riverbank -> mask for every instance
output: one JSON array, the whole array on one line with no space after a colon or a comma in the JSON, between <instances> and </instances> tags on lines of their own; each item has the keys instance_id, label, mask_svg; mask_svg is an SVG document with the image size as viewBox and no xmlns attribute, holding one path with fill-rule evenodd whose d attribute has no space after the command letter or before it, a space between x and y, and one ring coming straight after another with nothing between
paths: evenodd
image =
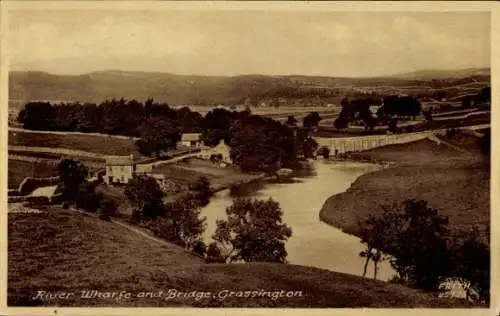
<instances>
[{"instance_id":1,"label":"riverbank","mask_svg":"<svg viewBox=\"0 0 500 316\"><path fill-rule=\"evenodd\" d=\"M467 235L472 228L478 228L482 242L489 243L490 214L489 207L489 187L490 183L489 164L487 160L479 154L465 154L442 144L440 145L428 139L403 145L393 145L378 148L368 151L351 154L350 159L369 160L373 162L382 161L393 161L391 167L362 175L343 193L333 195L327 199L320 211L320 220L330 225L341 229L347 233L359 236L360 222L367 218L369 214L382 214L382 206L401 202L407 199L422 199L427 201L429 206L438 210L442 214L449 217L451 234L454 238L462 238Z\"/></svg>"}]
</instances>

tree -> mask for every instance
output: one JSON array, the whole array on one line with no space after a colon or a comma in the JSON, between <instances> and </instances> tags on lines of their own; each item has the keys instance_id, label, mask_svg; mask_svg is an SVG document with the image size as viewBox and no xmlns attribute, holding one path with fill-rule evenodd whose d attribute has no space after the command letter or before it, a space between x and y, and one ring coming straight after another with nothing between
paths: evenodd
<instances>
[{"instance_id":1,"label":"tree","mask_svg":"<svg viewBox=\"0 0 500 316\"><path fill-rule=\"evenodd\" d=\"M53 127L55 116L55 111L52 105L48 102L30 102L24 105L24 109L19 112L18 119L19 122L23 123L23 127L27 129L38 130L51 130Z\"/></svg>"},{"instance_id":2,"label":"tree","mask_svg":"<svg viewBox=\"0 0 500 316\"><path fill-rule=\"evenodd\" d=\"M250 115L235 122L231 128L230 156L234 164L238 165L243 172L265 172L269 174L275 174L281 167L290 168L295 164L297 156L296 152L295 139L293 130L272 119L254 115Z\"/></svg>"},{"instance_id":3,"label":"tree","mask_svg":"<svg viewBox=\"0 0 500 316\"><path fill-rule=\"evenodd\" d=\"M78 191L76 201L76 206L85 210L92 213L96 212L99 208L101 203L102 198L102 194L96 192L94 184L89 182L84 182L78 186Z\"/></svg>"},{"instance_id":4,"label":"tree","mask_svg":"<svg viewBox=\"0 0 500 316\"><path fill-rule=\"evenodd\" d=\"M374 247L392 256L391 264L398 273L400 278L425 290L435 291L444 277L448 276L451 266L451 254L448 248L446 236L448 235L448 218L440 215L437 210L428 207L426 202L422 200L406 200L393 214L386 212L383 222L386 232L390 229L389 235L382 235L381 242Z\"/></svg>"},{"instance_id":5,"label":"tree","mask_svg":"<svg viewBox=\"0 0 500 316\"><path fill-rule=\"evenodd\" d=\"M484 87L479 94L479 98L481 102L490 102L491 98L491 87Z\"/></svg>"},{"instance_id":6,"label":"tree","mask_svg":"<svg viewBox=\"0 0 500 316\"><path fill-rule=\"evenodd\" d=\"M464 96L462 99L462 100L461 104L462 108L467 109L471 107L472 102L472 98L469 96Z\"/></svg>"},{"instance_id":7,"label":"tree","mask_svg":"<svg viewBox=\"0 0 500 316\"><path fill-rule=\"evenodd\" d=\"M328 159L330 155L330 148L326 147L327 146L323 146L319 148L317 152L318 155L322 156L326 159Z\"/></svg>"},{"instance_id":8,"label":"tree","mask_svg":"<svg viewBox=\"0 0 500 316\"><path fill-rule=\"evenodd\" d=\"M322 119L318 112L312 112L310 113L304 117L303 122L303 126L306 128L310 128L317 127L319 123Z\"/></svg>"},{"instance_id":9,"label":"tree","mask_svg":"<svg viewBox=\"0 0 500 316\"><path fill-rule=\"evenodd\" d=\"M118 205L117 201L108 197L104 196L101 201L99 209L101 214L103 215L110 216L115 216L117 211Z\"/></svg>"},{"instance_id":10,"label":"tree","mask_svg":"<svg viewBox=\"0 0 500 316\"><path fill-rule=\"evenodd\" d=\"M231 132L229 131L233 122L235 115L231 112L224 109L217 108L212 110L206 114L201 123L202 129L202 133L201 138L204 144L208 146L216 146L222 140L229 144Z\"/></svg>"},{"instance_id":11,"label":"tree","mask_svg":"<svg viewBox=\"0 0 500 316\"><path fill-rule=\"evenodd\" d=\"M454 253L455 275L467 281L470 287L478 290L480 300L483 300L489 302L490 290L490 251L489 246L479 240L478 231L474 229L468 236L466 239L457 245L452 253Z\"/></svg>"},{"instance_id":12,"label":"tree","mask_svg":"<svg viewBox=\"0 0 500 316\"><path fill-rule=\"evenodd\" d=\"M137 211L141 220L150 219L154 219L165 214L165 208L162 199L164 195L159 185L155 179L151 177L143 175L134 175L132 179L128 183L125 189L125 195L130 202L135 206L135 211Z\"/></svg>"},{"instance_id":13,"label":"tree","mask_svg":"<svg viewBox=\"0 0 500 316\"><path fill-rule=\"evenodd\" d=\"M491 129L487 129L484 133L484 134L480 139L480 148L484 155L486 156L490 156L491 152Z\"/></svg>"},{"instance_id":14,"label":"tree","mask_svg":"<svg viewBox=\"0 0 500 316\"><path fill-rule=\"evenodd\" d=\"M304 158L313 158L316 151L317 151L318 147L319 146L317 142L313 137L309 136L309 132L305 129L300 129L296 134L297 154L299 155L303 155Z\"/></svg>"},{"instance_id":15,"label":"tree","mask_svg":"<svg viewBox=\"0 0 500 316\"><path fill-rule=\"evenodd\" d=\"M397 123L397 119L395 118L393 118L389 121L388 126L388 130L392 133L397 133L398 131Z\"/></svg>"},{"instance_id":16,"label":"tree","mask_svg":"<svg viewBox=\"0 0 500 316\"><path fill-rule=\"evenodd\" d=\"M363 277L365 277L367 272L367 268L370 261L373 261L373 270L374 268L373 278L376 279L379 261L388 259L387 255L383 255L382 251L388 248L394 241L397 237L394 232L399 230L398 226L394 231L393 225L399 225L400 221L400 215L396 212L389 208L383 207L384 213L379 216L375 216L371 213L364 222L360 224L360 233L361 242L365 244L366 247L364 251L360 252L361 257L365 258L365 263L363 269Z\"/></svg>"},{"instance_id":17,"label":"tree","mask_svg":"<svg viewBox=\"0 0 500 316\"><path fill-rule=\"evenodd\" d=\"M208 263L226 263L226 261L219 247L218 247L216 242L213 242L208 245L205 255L205 262Z\"/></svg>"},{"instance_id":18,"label":"tree","mask_svg":"<svg viewBox=\"0 0 500 316\"><path fill-rule=\"evenodd\" d=\"M207 245L202 241L200 240L195 242L193 247L192 252L202 257L205 257L207 250Z\"/></svg>"},{"instance_id":19,"label":"tree","mask_svg":"<svg viewBox=\"0 0 500 316\"><path fill-rule=\"evenodd\" d=\"M334 122L334 127L338 129L343 129L347 128L348 124L348 120L344 117L340 115L339 116Z\"/></svg>"},{"instance_id":20,"label":"tree","mask_svg":"<svg viewBox=\"0 0 500 316\"><path fill-rule=\"evenodd\" d=\"M63 184L62 194L63 196L63 200L70 202L76 202L78 197L79 187L81 184L85 183L88 172L88 168L81 162L76 160L68 159L62 159L59 163L57 168L59 176Z\"/></svg>"},{"instance_id":21,"label":"tree","mask_svg":"<svg viewBox=\"0 0 500 316\"><path fill-rule=\"evenodd\" d=\"M200 201L188 196L188 197L169 203L165 206L165 213L163 219L165 219L164 226L170 236L172 242L176 242L180 245L184 246L185 250L192 251L198 246L202 239L202 236L206 228L206 217L200 217L201 209Z\"/></svg>"},{"instance_id":22,"label":"tree","mask_svg":"<svg viewBox=\"0 0 500 316\"><path fill-rule=\"evenodd\" d=\"M291 127L296 127L298 122L294 116L293 115L289 115L291 116L288 116L286 121L285 124L286 126Z\"/></svg>"},{"instance_id":23,"label":"tree","mask_svg":"<svg viewBox=\"0 0 500 316\"><path fill-rule=\"evenodd\" d=\"M207 177L202 176L195 182L189 186L189 189L194 192L196 196L199 200L201 204L201 206L205 206L209 204L209 199L213 194L213 192L210 187L210 182Z\"/></svg>"},{"instance_id":24,"label":"tree","mask_svg":"<svg viewBox=\"0 0 500 316\"><path fill-rule=\"evenodd\" d=\"M150 151L156 154L156 156L159 156L161 152L176 148L178 141L180 141L181 134L180 133L180 129L176 122L172 120L164 118L154 118L149 120L140 128L141 132L141 137L149 146Z\"/></svg>"},{"instance_id":25,"label":"tree","mask_svg":"<svg viewBox=\"0 0 500 316\"><path fill-rule=\"evenodd\" d=\"M425 119L429 122L432 121L432 109L430 109L422 111L422 115L423 114Z\"/></svg>"},{"instance_id":26,"label":"tree","mask_svg":"<svg viewBox=\"0 0 500 316\"><path fill-rule=\"evenodd\" d=\"M219 153L220 154L211 154L210 157L210 161L214 164L220 164L223 160L223 155Z\"/></svg>"},{"instance_id":27,"label":"tree","mask_svg":"<svg viewBox=\"0 0 500 316\"><path fill-rule=\"evenodd\" d=\"M268 201L245 199L235 199L232 205L226 209L227 220L217 220L217 227L213 238L220 253L225 262L232 262L236 261L253 262L265 261L272 262L285 263L287 254L285 247L285 243L292 234L291 228L282 222L282 211L278 203L270 199ZM217 251L210 249L212 253Z\"/></svg>"}]
</instances>

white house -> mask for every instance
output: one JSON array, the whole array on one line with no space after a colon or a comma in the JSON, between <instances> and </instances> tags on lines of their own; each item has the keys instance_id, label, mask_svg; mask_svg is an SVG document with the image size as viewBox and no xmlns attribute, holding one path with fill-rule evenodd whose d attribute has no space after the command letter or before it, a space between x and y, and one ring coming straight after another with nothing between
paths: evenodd
<instances>
[{"instance_id":1,"label":"white house","mask_svg":"<svg viewBox=\"0 0 500 316\"><path fill-rule=\"evenodd\" d=\"M209 159L213 155L218 155L218 154L222 155L222 162L229 164L233 163L230 157L230 146L227 145L223 139L222 139L217 146L211 148L207 148L201 151L199 155L199 157L203 158L204 159Z\"/></svg>"},{"instance_id":2,"label":"white house","mask_svg":"<svg viewBox=\"0 0 500 316\"><path fill-rule=\"evenodd\" d=\"M135 172L136 166L134 163L134 159L133 154L129 156L120 156L108 157L106 160L106 174L103 181L107 184L125 184L129 182Z\"/></svg>"},{"instance_id":3,"label":"white house","mask_svg":"<svg viewBox=\"0 0 500 316\"><path fill-rule=\"evenodd\" d=\"M129 156L118 156L108 157L106 161L106 174L103 181L107 184L127 184L132 179L134 175L145 175L154 178L163 190L168 184L165 174L152 173L152 164L136 164L134 161L134 155Z\"/></svg>"},{"instance_id":4,"label":"white house","mask_svg":"<svg viewBox=\"0 0 500 316\"><path fill-rule=\"evenodd\" d=\"M195 148L199 148L203 146L203 142L200 139L202 134L198 133L183 133L181 139L180 144L187 147Z\"/></svg>"}]
</instances>

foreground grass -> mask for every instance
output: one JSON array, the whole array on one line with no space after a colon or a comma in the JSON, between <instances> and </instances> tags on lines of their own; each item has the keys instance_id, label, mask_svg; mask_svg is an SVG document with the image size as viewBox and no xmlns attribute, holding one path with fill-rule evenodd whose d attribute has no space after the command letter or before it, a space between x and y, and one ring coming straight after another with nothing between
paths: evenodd
<instances>
[{"instance_id":1,"label":"foreground grass","mask_svg":"<svg viewBox=\"0 0 500 316\"><path fill-rule=\"evenodd\" d=\"M157 242L110 222L101 221L94 216L82 214L56 208L40 214L9 214L8 275L8 302L10 306L44 305L49 306L176 306L221 307L468 307L465 303L456 300L438 299L420 291L397 285L309 267L264 263L252 264L210 265L202 263L200 259L175 246ZM234 296L227 297L229 291L300 291L302 295L274 300L269 297L242 298ZM125 291L132 294L130 298L122 300L107 298L86 299L81 297L81 290L93 290L115 292ZM48 301L32 299L38 290L54 292L73 292L73 296L66 299L55 299ZM210 292L209 296L199 300L184 297L167 299L169 290ZM138 297L139 292L154 292L158 296L162 290L161 297Z\"/></svg>"},{"instance_id":2,"label":"foreground grass","mask_svg":"<svg viewBox=\"0 0 500 316\"><path fill-rule=\"evenodd\" d=\"M376 161L395 161L397 166L364 175L357 179L346 192L330 197L325 203L320 214L321 220L333 226L338 227L349 233L356 235L359 231L359 222L367 218L368 214L382 214L382 205L391 205L411 198L426 200L430 207L438 209L442 215L449 216L451 235L457 238L464 238L472 228L479 228L483 242L488 243L490 220L489 185L490 179L488 162L480 154L466 155L443 145L438 145L430 140L422 140L411 144L387 146L364 152L353 154L353 158L370 159ZM468 144L470 151L476 147L468 138L467 141L455 141L453 145Z\"/></svg>"}]
</instances>

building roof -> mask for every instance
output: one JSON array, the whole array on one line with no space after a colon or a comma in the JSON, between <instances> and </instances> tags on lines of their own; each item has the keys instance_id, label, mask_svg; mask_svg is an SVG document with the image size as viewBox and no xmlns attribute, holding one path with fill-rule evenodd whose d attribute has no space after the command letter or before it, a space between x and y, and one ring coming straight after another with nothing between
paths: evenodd
<instances>
[{"instance_id":1,"label":"building roof","mask_svg":"<svg viewBox=\"0 0 500 316\"><path fill-rule=\"evenodd\" d=\"M184 133L183 135L182 133L181 141L199 141L200 139L201 134L199 133Z\"/></svg>"},{"instance_id":2,"label":"building roof","mask_svg":"<svg viewBox=\"0 0 500 316\"><path fill-rule=\"evenodd\" d=\"M133 165L134 163L134 156L132 155L128 156L108 156L106 159L106 165L113 165L117 166L124 165Z\"/></svg>"}]
</instances>

